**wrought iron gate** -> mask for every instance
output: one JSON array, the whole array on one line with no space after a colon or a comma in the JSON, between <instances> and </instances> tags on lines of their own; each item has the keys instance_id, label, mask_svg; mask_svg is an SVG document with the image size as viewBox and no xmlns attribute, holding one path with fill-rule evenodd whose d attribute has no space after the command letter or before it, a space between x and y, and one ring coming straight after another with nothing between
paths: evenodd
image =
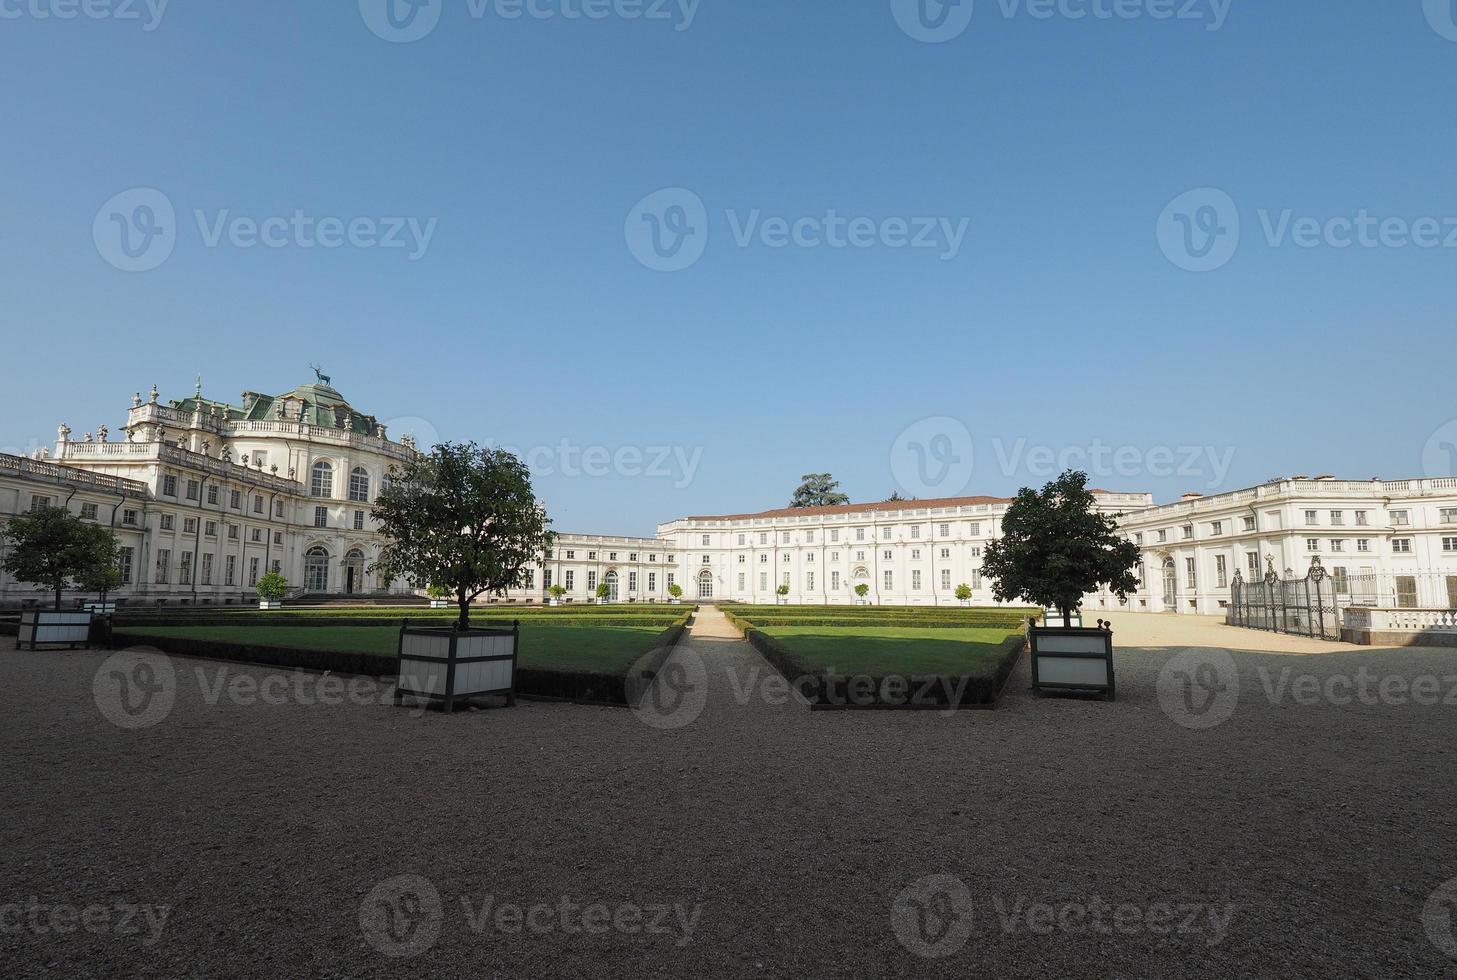
<instances>
[{"instance_id":1,"label":"wrought iron gate","mask_svg":"<svg viewBox=\"0 0 1457 980\"><path fill-rule=\"evenodd\" d=\"M1270 567L1262 580L1246 582L1238 570L1232 583L1231 600L1227 621L1231 625L1337 641L1341 633L1341 615L1334 581L1317 558L1313 558L1310 570L1303 578L1290 575L1282 578L1274 569L1272 559L1267 559Z\"/></svg>"}]
</instances>

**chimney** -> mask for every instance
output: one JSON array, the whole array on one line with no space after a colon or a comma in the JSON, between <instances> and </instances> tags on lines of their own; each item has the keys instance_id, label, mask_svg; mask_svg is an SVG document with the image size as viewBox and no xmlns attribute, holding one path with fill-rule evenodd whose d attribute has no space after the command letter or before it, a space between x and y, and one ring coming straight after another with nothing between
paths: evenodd
<instances>
[{"instance_id":1,"label":"chimney","mask_svg":"<svg viewBox=\"0 0 1457 980\"><path fill-rule=\"evenodd\" d=\"M1180 498L1182 502L1185 502L1202 498L1203 494L1196 492L1186 492Z\"/></svg>"}]
</instances>

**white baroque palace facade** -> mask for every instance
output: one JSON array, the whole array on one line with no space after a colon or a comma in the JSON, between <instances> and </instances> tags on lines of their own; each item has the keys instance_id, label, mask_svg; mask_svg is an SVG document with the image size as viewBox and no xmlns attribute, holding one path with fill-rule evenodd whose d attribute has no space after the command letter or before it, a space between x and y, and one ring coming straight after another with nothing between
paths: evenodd
<instances>
[{"instance_id":1,"label":"white baroque palace facade","mask_svg":"<svg viewBox=\"0 0 1457 980\"><path fill-rule=\"evenodd\" d=\"M120 539L124 583L117 595L132 602L227 603L252 602L256 580L269 569L285 575L295 595L344 596L414 593L405 583L381 583L372 570L382 544L370 507L389 470L417 452L409 435L395 442L374 416L361 413L322 377L277 396L244 391L238 406L202 397L200 384L191 397L167 402L135 395L117 439L103 426L79 439L63 424L52 454L36 459L0 455L0 519L41 506L64 506L84 519L112 526ZM1010 498L963 497L689 517L661 524L653 538L564 533L510 594L481 601L540 602L559 584L569 602L589 602L603 585L612 601L664 601L676 583L686 599L774 603L785 585L787 603L854 604L860 584L871 604L952 605L958 585L968 585L977 606L995 602L980 565L987 542L996 539ZM1229 602L1235 574L1304 576L1317 556L1350 602L1417 608L1457 608L1457 478L1359 481L1294 477L1232 492L1156 506L1150 494L1095 491L1097 503L1140 548L1139 587L1124 606L1131 611L1220 614ZM40 589L0 575L0 604L41 599ZM1121 609L1118 598L1104 592L1084 600L1089 612Z\"/></svg>"}]
</instances>

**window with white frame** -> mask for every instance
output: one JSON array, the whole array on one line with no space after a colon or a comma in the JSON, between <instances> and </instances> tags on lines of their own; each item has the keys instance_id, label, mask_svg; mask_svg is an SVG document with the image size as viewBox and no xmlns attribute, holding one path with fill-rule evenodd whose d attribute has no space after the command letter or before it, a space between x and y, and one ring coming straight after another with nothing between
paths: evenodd
<instances>
[{"instance_id":1,"label":"window with white frame","mask_svg":"<svg viewBox=\"0 0 1457 980\"><path fill-rule=\"evenodd\" d=\"M320 460L313 465L311 472L310 495L316 498L327 498L332 497L333 489L333 467L327 460Z\"/></svg>"},{"instance_id":2,"label":"window with white frame","mask_svg":"<svg viewBox=\"0 0 1457 980\"><path fill-rule=\"evenodd\" d=\"M175 497L177 494L177 478L175 475L167 474L163 476L162 485L162 495L169 496Z\"/></svg>"},{"instance_id":3,"label":"window with white frame","mask_svg":"<svg viewBox=\"0 0 1457 980\"><path fill-rule=\"evenodd\" d=\"M154 578L155 582L159 584L167 584L169 580L170 560L171 553L170 549L159 549L157 552L156 570Z\"/></svg>"},{"instance_id":4,"label":"window with white frame","mask_svg":"<svg viewBox=\"0 0 1457 980\"><path fill-rule=\"evenodd\" d=\"M938 528L938 532L941 537L946 537L950 536L950 523L941 523Z\"/></svg>"},{"instance_id":5,"label":"window with white frame","mask_svg":"<svg viewBox=\"0 0 1457 980\"><path fill-rule=\"evenodd\" d=\"M1443 551L1448 553L1457 552L1457 537L1447 536L1442 538Z\"/></svg>"},{"instance_id":6,"label":"window with white frame","mask_svg":"<svg viewBox=\"0 0 1457 980\"><path fill-rule=\"evenodd\" d=\"M1319 544L1319 539L1309 538L1306 541L1308 552L1319 552L1320 549Z\"/></svg>"},{"instance_id":7,"label":"window with white frame","mask_svg":"<svg viewBox=\"0 0 1457 980\"><path fill-rule=\"evenodd\" d=\"M890 526L884 526L881 530L881 536L882 540L892 540L893 528Z\"/></svg>"},{"instance_id":8,"label":"window with white frame","mask_svg":"<svg viewBox=\"0 0 1457 980\"><path fill-rule=\"evenodd\" d=\"M1392 540L1392 550L1394 554L1408 554L1412 552L1412 539L1408 538L1396 538Z\"/></svg>"},{"instance_id":9,"label":"window with white frame","mask_svg":"<svg viewBox=\"0 0 1457 980\"><path fill-rule=\"evenodd\" d=\"M808 591L813 591L815 588L815 574L812 570L805 573L806 589Z\"/></svg>"},{"instance_id":10,"label":"window with white frame","mask_svg":"<svg viewBox=\"0 0 1457 980\"><path fill-rule=\"evenodd\" d=\"M354 502L368 502L370 493L370 477L365 467L356 467L351 470L349 481L349 499Z\"/></svg>"},{"instance_id":11,"label":"window with white frame","mask_svg":"<svg viewBox=\"0 0 1457 980\"><path fill-rule=\"evenodd\" d=\"M1452 508L1440 508L1439 513L1440 522L1444 524L1452 524L1457 523L1457 507Z\"/></svg>"},{"instance_id":12,"label":"window with white frame","mask_svg":"<svg viewBox=\"0 0 1457 980\"><path fill-rule=\"evenodd\" d=\"M1311 509L1304 510L1304 523L1309 526L1318 525L1318 511Z\"/></svg>"},{"instance_id":13,"label":"window with white frame","mask_svg":"<svg viewBox=\"0 0 1457 980\"><path fill-rule=\"evenodd\" d=\"M1410 526L1410 515L1408 510L1394 510L1390 512L1391 524L1394 526Z\"/></svg>"},{"instance_id":14,"label":"window with white frame","mask_svg":"<svg viewBox=\"0 0 1457 980\"><path fill-rule=\"evenodd\" d=\"M1344 512L1339 510L1332 510L1330 513L1330 522L1331 526L1344 526Z\"/></svg>"},{"instance_id":15,"label":"window with white frame","mask_svg":"<svg viewBox=\"0 0 1457 980\"><path fill-rule=\"evenodd\" d=\"M1364 510L1357 510L1355 513L1355 524L1358 526L1369 526L1369 520L1368 511Z\"/></svg>"},{"instance_id":16,"label":"window with white frame","mask_svg":"<svg viewBox=\"0 0 1457 980\"><path fill-rule=\"evenodd\" d=\"M913 591L920 591L922 580L922 574L920 570L916 569L911 571L911 587Z\"/></svg>"},{"instance_id":17,"label":"window with white frame","mask_svg":"<svg viewBox=\"0 0 1457 980\"><path fill-rule=\"evenodd\" d=\"M98 515L98 505L94 503L82 503L80 510L80 517L84 520L96 520Z\"/></svg>"},{"instance_id":18,"label":"window with white frame","mask_svg":"<svg viewBox=\"0 0 1457 980\"><path fill-rule=\"evenodd\" d=\"M1356 551L1364 553L1370 551L1370 539L1361 538L1357 540L1357 546Z\"/></svg>"},{"instance_id":19,"label":"window with white frame","mask_svg":"<svg viewBox=\"0 0 1457 980\"><path fill-rule=\"evenodd\" d=\"M328 526L328 509L324 506L316 506L314 510L314 519L313 523L316 528L324 528Z\"/></svg>"},{"instance_id":20,"label":"window with white frame","mask_svg":"<svg viewBox=\"0 0 1457 980\"><path fill-rule=\"evenodd\" d=\"M198 480L188 479L186 487L186 499L191 500L200 500L200 483Z\"/></svg>"},{"instance_id":21,"label":"window with white frame","mask_svg":"<svg viewBox=\"0 0 1457 980\"><path fill-rule=\"evenodd\" d=\"M830 587L832 591L838 591L840 587L840 573L837 569L831 572Z\"/></svg>"},{"instance_id":22,"label":"window with white frame","mask_svg":"<svg viewBox=\"0 0 1457 980\"><path fill-rule=\"evenodd\" d=\"M186 534L195 534L197 530L197 518L185 517L183 524L183 532Z\"/></svg>"},{"instance_id":23,"label":"window with white frame","mask_svg":"<svg viewBox=\"0 0 1457 980\"><path fill-rule=\"evenodd\" d=\"M884 589L888 591L893 590L893 574L892 570L886 569L883 574Z\"/></svg>"},{"instance_id":24,"label":"window with white frame","mask_svg":"<svg viewBox=\"0 0 1457 980\"><path fill-rule=\"evenodd\" d=\"M215 506L219 503L219 489L217 485L213 484L208 486L206 495L208 505Z\"/></svg>"},{"instance_id":25,"label":"window with white frame","mask_svg":"<svg viewBox=\"0 0 1457 980\"><path fill-rule=\"evenodd\" d=\"M1329 543L1330 551L1336 553L1344 552L1345 539L1331 539Z\"/></svg>"},{"instance_id":26,"label":"window with white frame","mask_svg":"<svg viewBox=\"0 0 1457 980\"><path fill-rule=\"evenodd\" d=\"M1215 558L1216 583L1218 588L1224 588L1228 586L1227 563L1226 555L1216 555Z\"/></svg>"},{"instance_id":27,"label":"window with white frame","mask_svg":"<svg viewBox=\"0 0 1457 980\"><path fill-rule=\"evenodd\" d=\"M860 541L865 540L865 532L867 530L863 527L857 527L855 530L855 540Z\"/></svg>"},{"instance_id":28,"label":"window with white frame","mask_svg":"<svg viewBox=\"0 0 1457 980\"><path fill-rule=\"evenodd\" d=\"M353 529L358 530L363 530L365 526L365 512L361 510L355 510L353 513Z\"/></svg>"},{"instance_id":29,"label":"window with white frame","mask_svg":"<svg viewBox=\"0 0 1457 980\"><path fill-rule=\"evenodd\" d=\"M942 590L949 590L951 587L951 570L944 568L940 570L940 586Z\"/></svg>"}]
</instances>

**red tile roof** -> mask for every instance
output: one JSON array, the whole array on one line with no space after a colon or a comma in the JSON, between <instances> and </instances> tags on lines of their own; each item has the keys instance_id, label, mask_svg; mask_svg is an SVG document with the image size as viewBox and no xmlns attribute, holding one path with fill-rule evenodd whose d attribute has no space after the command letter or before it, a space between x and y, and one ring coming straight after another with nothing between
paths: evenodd
<instances>
[{"instance_id":1,"label":"red tile roof","mask_svg":"<svg viewBox=\"0 0 1457 980\"><path fill-rule=\"evenodd\" d=\"M704 521L723 521L830 514L865 513L984 505L1009 504L1014 498L983 496L960 497L866 503L842 505L776 509L755 513L724 515L699 515L679 518L683 520ZM1112 492L1095 488L1091 492L1097 495L1105 495Z\"/></svg>"}]
</instances>

